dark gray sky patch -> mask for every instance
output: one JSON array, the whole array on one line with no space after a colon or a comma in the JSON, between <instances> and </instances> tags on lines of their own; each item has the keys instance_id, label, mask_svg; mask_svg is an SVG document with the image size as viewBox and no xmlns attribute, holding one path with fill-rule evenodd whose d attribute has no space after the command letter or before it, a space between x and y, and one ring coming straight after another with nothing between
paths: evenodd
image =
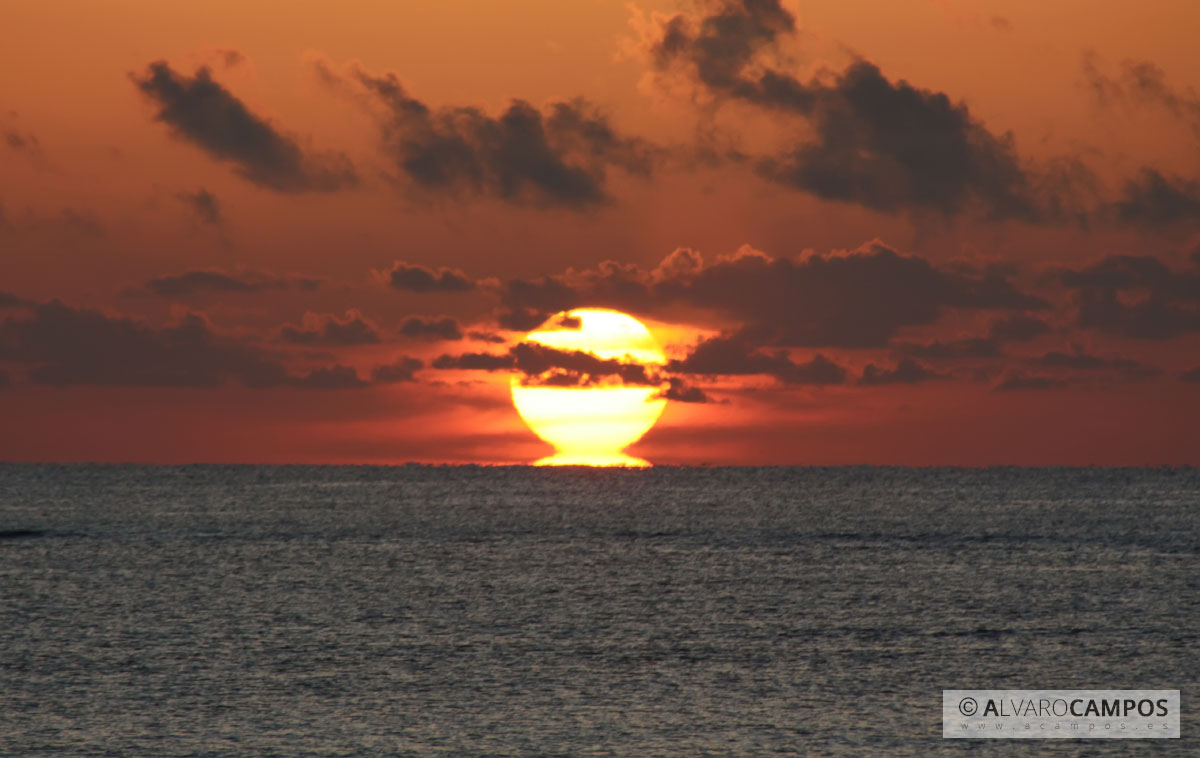
<instances>
[{"instance_id":1,"label":"dark gray sky patch","mask_svg":"<svg viewBox=\"0 0 1200 758\"><path fill-rule=\"evenodd\" d=\"M355 184L358 179L348 158L340 154L306 153L295 138L249 110L244 103L213 78L209 67L200 67L191 78L175 71L163 60L148 65L144 73L131 75L134 84L157 108L156 119L169 127L173 135L198 147L214 159L231 163L239 175L258 186L282 192L333 191Z\"/></svg>"},{"instance_id":2,"label":"dark gray sky patch","mask_svg":"<svg viewBox=\"0 0 1200 758\"><path fill-rule=\"evenodd\" d=\"M1051 329L1049 324L1041 318L1025 314L1017 314L995 320L989 327L989 339L1001 342L1028 342L1041 335L1049 333Z\"/></svg>"},{"instance_id":3,"label":"dark gray sky patch","mask_svg":"<svg viewBox=\"0 0 1200 758\"><path fill-rule=\"evenodd\" d=\"M367 387L368 383L359 377L355 369L344 365L337 364L329 367L320 367L313 369L303 376L291 378L287 384L300 388L324 390L354 389Z\"/></svg>"},{"instance_id":4,"label":"dark gray sky patch","mask_svg":"<svg viewBox=\"0 0 1200 758\"><path fill-rule=\"evenodd\" d=\"M420 339L453 341L463 339L463 334L457 321L450 317L441 317L435 318L420 316L409 316L400 326L399 333L406 337Z\"/></svg>"},{"instance_id":5,"label":"dark gray sky patch","mask_svg":"<svg viewBox=\"0 0 1200 758\"><path fill-rule=\"evenodd\" d=\"M420 293L450 293L465 292L474 289L475 285L461 270L445 267L434 269L420 265L400 261L396 261L390 269L382 274L390 286L399 290Z\"/></svg>"},{"instance_id":6,"label":"dark gray sky patch","mask_svg":"<svg viewBox=\"0 0 1200 758\"><path fill-rule=\"evenodd\" d=\"M514 100L496 117L474 107L431 107L408 94L396 75L389 73L377 75L357 67L348 76L364 88L383 112L380 123L383 148L404 178L425 192L459 196L487 196L509 203L584 209L610 202L606 187L608 169L616 167L636 175L649 175L656 151L645 141L618 134L604 114L582 99L553 103L540 110L523 100ZM346 79L323 63L317 62L318 74L329 84L344 84Z\"/></svg>"},{"instance_id":7,"label":"dark gray sky patch","mask_svg":"<svg viewBox=\"0 0 1200 758\"><path fill-rule=\"evenodd\" d=\"M946 379L948 375L936 372L911 358L903 358L892 368L879 367L874 364L867 364L864 368L858 383L867 386L873 386L897 384L915 384L931 380Z\"/></svg>"},{"instance_id":8,"label":"dark gray sky patch","mask_svg":"<svg viewBox=\"0 0 1200 758\"><path fill-rule=\"evenodd\" d=\"M372 377L375 383L384 384L411 382L416 381L415 373L424 367L424 361L412 357L404 356L389 364L377 366L372 370Z\"/></svg>"},{"instance_id":9,"label":"dark gray sky patch","mask_svg":"<svg viewBox=\"0 0 1200 758\"><path fill-rule=\"evenodd\" d=\"M1009 372L993 387L993 391L1001 392L1012 391L1034 391L1060 389L1068 386L1068 381L1057 377L1040 375L1032 375L1019 372Z\"/></svg>"},{"instance_id":10,"label":"dark gray sky patch","mask_svg":"<svg viewBox=\"0 0 1200 758\"><path fill-rule=\"evenodd\" d=\"M150 294L165 297L184 297L205 294L246 294L277 290L296 289L302 291L315 291L324 281L318 277L297 274L279 275L267 272L248 270L228 272L215 269L187 271L179 274L165 275L149 280L141 287L128 288L124 293L128 295Z\"/></svg>"},{"instance_id":11,"label":"dark gray sky patch","mask_svg":"<svg viewBox=\"0 0 1200 758\"><path fill-rule=\"evenodd\" d=\"M1080 352L1067 353L1059 351L1051 351L1028 361L1033 365L1045 368L1057 368L1081 371L1106 371L1115 372L1126 378L1151 378L1159 375L1163 372L1156 367L1131 359L1120 357L1107 358Z\"/></svg>"},{"instance_id":12,"label":"dark gray sky patch","mask_svg":"<svg viewBox=\"0 0 1200 758\"><path fill-rule=\"evenodd\" d=\"M281 341L292 344L311 346L344 347L375 344L381 341L379 332L375 325L365 318L361 312L352 309L341 318L331 314L306 314L300 326L288 324L280 328L279 335Z\"/></svg>"},{"instance_id":13,"label":"dark gray sky patch","mask_svg":"<svg viewBox=\"0 0 1200 758\"><path fill-rule=\"evenodd\" d=\"M1029 311L1046 307L1044 300L1018 290L1004 274L994 268L977 273L935 267L920 257L902 255L876 240L851 253L776 259L752 251L697 268L650 272L610 262L590 271L507 282L500 293L505 311L500 317L502 324L515 329L539 325L546 315L586 304L640 313L657 313L675 304L704 309L740 323L744 337L760 345L807 347L884 347L901 327L933 324L947 308Z\"/></svg>"},{"instance_id":14,"label":"dark gray sky patch","mask_svg":"<svg viewBox=\"0 0 1200 758\"><path fill-rule=\"evenodd\" d=\"M1200 331L1200 266L1194 258L1189 261L1190 266L1174 268L1151 256L1114 255L1078 269L1066 269L1058 272L1059 281L1073 292L1073 300L1077 308L1077 324L1081 327L1137 339L1164 340L1189 332Z\"/></svg>"},{"instance_id":15,"label":"dark gray sky patch","mask_svg":"<svg viewBox=\"0 0 1200 758\"><path fill-rule=\"evenodd\" d=\"M777 0L712 0L701 3L700 15L677 14L662 25L660 38L649 50L660 71L684 66L702 86L720 97L752 104L770 112L795 114L807 120L815 137L775 156L757 160L757 170L764 178L829 200L849 202L886 212L928 208L951 216L977 207L988 218L1045 221L1049 208L1069 205L1055 197L1050 204L1038 196L1059 188L1029 173L1021 164L1010 134L994 135L964 105L939 92L888 79L876 65L860 58L840 73L804 81L775 65L770 56L780 41L796 34L795 19Z\"/></svg>"},{"instance_id":16,"label":"dark gray sky patch","mask_svg":"<svg viewBox=\"0 0 1200 758\"><path fill-rule=\"evenodd\" d=\"M1145 168L1136 176L1124 182L1120 197L1114 205L1113 210L1118 221L1127 225L1153 227L1169 227L1181 224L1200 225L1200 181L1177 176L1165 175L1155 169Z\"/></svg>"},{"instance_id":17,"label":"dark gray sky patch","mask_svg":"<svg viewBox=\"0 0 1200 758\"><path fill-rule=\"evenodd\" d=\"M1182 381L1194 383L1200 383L1200 366L1187 371L1179 376Z\"/></svg>"},{"instance_id":18,"label":"dark gray sky patch","mask_svg":"<svg viewBox=\"0 0 1200 758\"><path fill-rule=\"evenodd\" d=\"M215 387L234 380L251 387L277 386L288 380L284 366L247 344L215 334L201 317L189 314L175 324L157 328L125 318L107 316L99 311L73 308L56 301L34 306L29 317L11 318L0 324L0 344L10 359L29 365L28 375L35 384L51 385Z\"/></svg>"},{"instance_id":19,"label":"dark gray sky patch","mask_svg":"<svg viewBox=\"0 0 1200 758\"><path fill-rule=\"evenodd\" d=\"M218 224L223 220L219 201L214 194L201 187L194 191L179 191L175 196L192 210L200 221L207 224Z\"/></svg>"},{"instance_id":20,"label":"dark gray sky patch","mask_svg":"<svg viewBox=\"0 0 1200 758\"><path fill-rule=\"evenodd\" d=\"M477 331L471 331L467 333L467 338L478 341L495 344L501 344L507 341L504 337L493 332Z\"/></svg>"},{"instance_id":21,"label":"dark gray sky patch","mask_svg":"<svg viewBox=\"0 0 1200 758\"><path fill-rule=\"evenodd\" d=\"M690 384L678 377L670 377L666 388L658 393L653 397L687 403L711 403L716 402L700 388Z\"/></svg>"},{"instance_id":22,"label":"dark gray sky patch","mask_svg":"<svg viewBox=\"0 0 1200 758\"><path fill-rule=\"evenodd\" d=\"M673 360L668 363L668 370L674 373L717 376L754 375L770 375L787 384L802 385L843 384L846 380L846 370L819 354L806 362L796 364L784 351L768 352L755 349L754 344L739 335L725 335L701 341L683 360Z\"/></svg>"}]
</instances>

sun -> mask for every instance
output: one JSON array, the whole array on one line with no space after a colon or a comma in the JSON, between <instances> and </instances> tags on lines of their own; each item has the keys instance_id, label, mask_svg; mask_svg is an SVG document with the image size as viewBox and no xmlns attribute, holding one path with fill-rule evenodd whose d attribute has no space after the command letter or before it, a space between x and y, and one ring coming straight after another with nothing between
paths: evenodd
<instances>
[{"instance_id":1,"label":"sun","mask_svg":"<svg viewBox=\"0 0 1200 758\"><path fill-rule=\"evenodd\" d=\"M602 386L570 387L526 386L521 376L514 376L511 385L514 405L521 417L537 436L555 447L555 455L536 461L535 465L649 466L647 461L622 453L623 449L638 440L654 425L665 408L666 400L658 396L661 388L653 386ZM666 356L647 328L635 318L617 311L592 308L582 308L555 314L524 340L564 351L585 351L601 359L659 367L666 363Z\"/></svg>"}]
</instances>

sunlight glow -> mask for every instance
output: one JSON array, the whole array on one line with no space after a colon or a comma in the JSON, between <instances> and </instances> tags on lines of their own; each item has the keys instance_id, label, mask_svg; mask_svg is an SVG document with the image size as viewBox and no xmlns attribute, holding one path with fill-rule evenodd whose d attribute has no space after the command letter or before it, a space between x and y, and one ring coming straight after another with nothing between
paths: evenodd
<instances>
[{"instance_id":1,"label":"sunlight glow","mask_svg":"<svg viewBox=\"0 0 1200 758\"><path fill-rule=\"evenodd\" d=\"M655 424L665 407L667 400L655 397L659 388L612 386L576 388L522 386L520 377L512 377L513 403L522 418L539 437L555 447L555 455L536 461L537 465L648 466L650 462L624 454L622 450L645 434ZM604 359L617 359L649 365L664 365L666 360L665 354L643 324L626 314L603 309L578 309L555 315L525 340L568 351L584 350ZM562 316L580 319L580 329L559 326Z\"/></svg>"}]
</instances>

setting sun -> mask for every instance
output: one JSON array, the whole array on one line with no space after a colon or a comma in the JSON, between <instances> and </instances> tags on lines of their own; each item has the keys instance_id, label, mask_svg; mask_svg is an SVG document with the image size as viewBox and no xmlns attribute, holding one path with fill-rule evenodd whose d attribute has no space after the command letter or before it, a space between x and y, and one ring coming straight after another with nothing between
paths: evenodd
<instances>
[{"instance_id":1,"label":"setting sun","mask_svg":"<svg viewBox=\"0 0 1200 758\"><path fill-rule=\"evenodd\" d=\"M522 418L537 435L555 448L555 455L536 461L539 465L648 466L648 461L624 454L622 450L645 434L656 422L666 405L658 386L625 386L617 384L578 386L530 386L524 377L514 376L512 380L513 403ZM525 341L562 351L582 351L604 360L615 360L647 366L662 366L666 361L664 353L646 327L631 316L615 311L600 309L579 309L555 315L541 327L526 336Z\"/></svg>"}]
</instances>

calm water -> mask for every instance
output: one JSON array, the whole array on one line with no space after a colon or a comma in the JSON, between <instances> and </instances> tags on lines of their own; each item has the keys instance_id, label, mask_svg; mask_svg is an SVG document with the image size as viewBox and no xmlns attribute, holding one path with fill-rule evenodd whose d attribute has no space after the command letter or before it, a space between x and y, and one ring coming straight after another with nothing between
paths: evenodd
<instances>
[{"instance_id":1,"label":"calm water","mask_svg":"<svg viewBox=\"0 0 1200 758\"><path fill-rule=\"evenodd\" d=\"M0 528L44 531L0 540L0 755L356 755L689 756L720 755L1200 755L1200 470L655 469L650 471L477 468L0 466ZM1172 741L944 741L939 737L942 688L1181 688L1184 739Z\"/></svg>"}]
</instances>

